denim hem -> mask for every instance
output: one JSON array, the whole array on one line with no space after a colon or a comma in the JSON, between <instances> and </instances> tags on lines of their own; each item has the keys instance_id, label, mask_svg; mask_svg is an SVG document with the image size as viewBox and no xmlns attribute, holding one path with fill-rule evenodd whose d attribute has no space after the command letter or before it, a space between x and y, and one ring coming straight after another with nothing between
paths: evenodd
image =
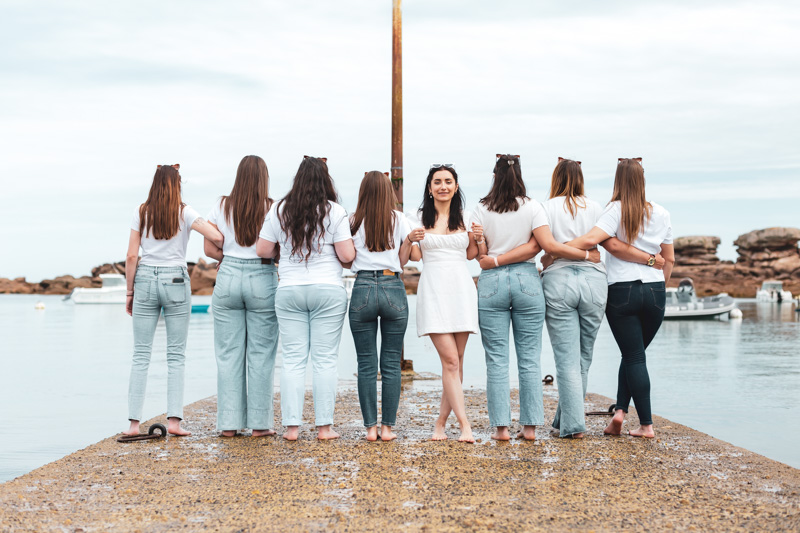
<instances>
[{"instance_id":1,"label":"denim hem","mask_svg":"<svg viewBox=\"0 0 800 533\"><path fill-rule=\"evenodd\" d=\"M534 426L539 427L544 426L544 421L530 423L532 422L523 421L519 420L519 425L524 426Z\"/></svg>"},{"instance_id":2,"label":"denim hem","mask_svg":"<svg viewBox=\"0 0 800 533\"><path fill-rule=\"evenodd\" d=\"M301 420L294 420L296 421L288 420L282 420L281 424L286 427L291 426L298 426L298 427L303 425L303 421Z\"/></svg>"},{"instance_id":3,"label":"denim hem","mask_svg":"<svg viewBox=\"0 0 800 533\"><path fill-rule=\"evenodd\" d=\"M333 425L333 421L331 418L328 422L328 420L323 420L319 421L315 420L315 427L327 426L328 425Z\"/></svg>"},{"instance_id":4,"label":"denim hem","mask_svg":"<svg viewBox=\"0 0 800 533\"><path fill-rule=\"evenodd\" d=\"M364 426L365 428L369 428L377 426L377 420L376 422L370 423L365 423Z\"/></svg>"},{"instance_id":5,"label":"denim hem","mask_svg":"<svg viewBox=\"0 0 800 533\"><path fill-rule=\"evenodd\" d=\"M384 421L380 421L383 426L394 427L396 424L396 420L390 423Z\"/></svg>"}]
</instances>

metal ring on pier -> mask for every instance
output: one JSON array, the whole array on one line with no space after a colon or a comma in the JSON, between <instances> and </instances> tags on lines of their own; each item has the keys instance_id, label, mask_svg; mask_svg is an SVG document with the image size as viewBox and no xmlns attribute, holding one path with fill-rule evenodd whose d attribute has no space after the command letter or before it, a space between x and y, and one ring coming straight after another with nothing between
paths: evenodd
<instances>
[{"instance_id":1,"label":"metal ring on pier","mask_svg":"<svg viewBox=\"0 0 800 533\"><path fill-rule=\"evenodd\" d=\"M157 423L150 426L148 434L128 435L123 435L117 438L117 442L123 443L164 438L167 434L167 429L163 424Z\"/></svg>"},{"instance_id":2,"label":"metal ring on pier","mask_svg":"<svg viewBox=\"0 0 800 533\"><path fill-rule=\"evenodd\" d=\"M547 374L542 381L543 381L544 384L549 385L553 384L554 380L554 378L552 375L548 374Z\"/></svg>"}]
</instances>

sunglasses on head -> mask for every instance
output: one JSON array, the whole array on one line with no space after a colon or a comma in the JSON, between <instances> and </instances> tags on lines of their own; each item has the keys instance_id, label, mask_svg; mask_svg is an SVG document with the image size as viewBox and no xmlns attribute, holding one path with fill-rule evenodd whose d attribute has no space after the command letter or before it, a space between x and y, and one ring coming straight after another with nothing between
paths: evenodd
<instances>
[{"instance_id":1,"label":"sunglasses on head","mask_svg":"<svg viewBox=\"0 0 800 533\"><path fill-rule=\"evenodd\" d=\"M562 157L558 157L558 161L559 163L563 161L572 161L570 160ZM579 166L581 165L581 161L575 161Z\"/></svg>"},{"instance_id":2,"label":"sunglasses on head","mask_svg":"<svg viewBox=\"0 0 800 533\"><path fill-rule=\"evenodd\" d=\"M167 166L171 166L177 170L179 170L180 164L174 164L172 165L165 165ZM163 166L166 166L164 165L157 165L157 169L159 169Z\"/></svg>"},{"instance_id":3,"label":"sunglasses on head","mask_svg":"<svg viewBox=\"0 0 800 533\"><path fill-rule=\"evenodd\" d=\"M432 164L429 169L436 169L443 168L454 169L454 164L450 163L441 163L437 164Z\"/></svg>"},{"instance_id":4,"label":"sunglasses on head","mask_svg":"<svg viewBox=\"0 0 800 533\"><path fill-rule=\"evenodd\" d=\"M639 157L635 158L618 158L618 164L622 162L624 160L629 159L638 162L641 166L642 162L642 157Z\"/></svg>"},{"instance_id":5,"label":"sunglasses on head","mask_svg":"<svg viewBox=\"0 0 800 533\"><path fill-rule=\"evenodd\" d=\"M503 157L507 157L507 162L509 166L514 165L516 161L518 161L520 157L519 155L503 154L496 154L496 159L498 160Z\"/></svg>"},{"instance_id":6,"label":"sunglasses on head","mask_svg":"<svg viewBox=\"0 0 800 533\"><path fill-rule=\"evenodd\" d=\"M326 163L327 161L327 157L316 157L312 156L304 155L304 159L318 159Z\"/></svg>"}]
</instances>

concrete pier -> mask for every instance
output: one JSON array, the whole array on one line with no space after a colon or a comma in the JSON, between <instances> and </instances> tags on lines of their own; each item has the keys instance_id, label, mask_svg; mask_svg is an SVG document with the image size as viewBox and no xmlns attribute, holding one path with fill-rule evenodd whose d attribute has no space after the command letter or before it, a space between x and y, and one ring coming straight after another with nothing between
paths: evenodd
<instances>
[{"instance_id":1,"label":"concrete pier","mask_svg":"<svg viewBox=\"0 0 800 533\"><path fill-rule=\"evenodd\" d=\"M469 389L466 393L468 412L479 442L473 445L456 442L458 431L452 424L447 442L427 442L438 409L439 383L404 384L395 442L366 443L355 390L340 390L335 417L341 440L318 443L310 426L303 426L299 442L290 443L279 437L254 438L247 435L223 440L215 430L215 401L213 397L187 406L185 427L193 432L192 437L121 444L111 437L0 486L0 531L265 531L372 530L479 531L492 529L526 531L665 531L800 531L800 471L657 416L655 440L602 436L607 417L588 417L589 431L584 440L558 439L539 427L536 442L497 443L489 439L485 392ZM588 409L606 409L611 400L590 394ZM545 401L548 422L555 409L555 391L547 391ZM314 412L308 394L306 419ZM276 397L276 420L281 420Z\"/></svg>"}]
</instances>

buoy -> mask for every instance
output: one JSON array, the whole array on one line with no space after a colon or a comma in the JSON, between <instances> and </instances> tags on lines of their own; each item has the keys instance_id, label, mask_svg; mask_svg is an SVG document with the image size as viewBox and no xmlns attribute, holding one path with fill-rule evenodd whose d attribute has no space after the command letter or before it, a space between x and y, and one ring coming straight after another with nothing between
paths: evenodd
<instances>
[{"instance_id":1,"label":"buoy","mask_svg":"<svg viewBox=\"0 0 800 533\"><path fill-rule=\"evenodd\" d=\"M730 311L730 318L739 320L742 319L743 315L741 310L737 308L734 309Z\"/></svg>"},{"instance_id":2,"label":"buoy","mask_svg":"<svg viewBox=\"0 0 800 533\"><path fill-rule=\"evenodd\" d=\"M35 304L35 309L39 310L43 310L45 309L45 305L44 303L40 301Z\"/></svg>"}]
</instances>

